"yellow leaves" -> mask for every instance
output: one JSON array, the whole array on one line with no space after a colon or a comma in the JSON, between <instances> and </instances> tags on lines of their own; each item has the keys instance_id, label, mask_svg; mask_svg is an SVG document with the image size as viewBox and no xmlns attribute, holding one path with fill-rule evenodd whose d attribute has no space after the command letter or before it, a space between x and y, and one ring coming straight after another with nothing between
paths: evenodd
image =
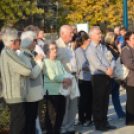
<instances>
[{"instance_id":1,"label":"yellow leaves","mask_svg":"<svg viewBox=\"0 0 134 134\"><path fill-rule=\"evenodd\" d=\"M121 23L121 19L118 19L122 17L122 0L71 0L71 4L70 2L69 4L70 0L59 0L63 2L63 6L70 12L68 13L66 18L69 22L70 23L75 23L77 21L79 23L83 21L84 22L89 21L89 24L92 25L93 25L104 22L110 22L112 26L113 25L117 24L116 21L116 19L119 25Z\"/></svg>"}]
</instances>

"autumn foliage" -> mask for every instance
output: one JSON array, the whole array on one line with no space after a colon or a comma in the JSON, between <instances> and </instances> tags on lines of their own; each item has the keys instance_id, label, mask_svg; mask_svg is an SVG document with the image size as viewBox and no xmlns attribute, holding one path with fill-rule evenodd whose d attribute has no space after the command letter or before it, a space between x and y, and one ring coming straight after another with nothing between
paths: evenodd
<instances>
[{"instance_id":1,"label":"autumn foliage","mask_svg":"<svg viewBox=\"0 0 134 134\"><path fill-rule=\"evenodd\" d=\"M61 7L61 9L68 10L68 12L66 16L63 18L65 19L64 22L66 22L69 24L82 23L88 21L90 26L96 25L101 23L105 23L112 27L117 26L122 24L123 20L123 0L58 0L63 3L63 7ZM134 0L127 0L128 2L128 17L133 19L134 21Z\"/></svg>"}]
</instances>

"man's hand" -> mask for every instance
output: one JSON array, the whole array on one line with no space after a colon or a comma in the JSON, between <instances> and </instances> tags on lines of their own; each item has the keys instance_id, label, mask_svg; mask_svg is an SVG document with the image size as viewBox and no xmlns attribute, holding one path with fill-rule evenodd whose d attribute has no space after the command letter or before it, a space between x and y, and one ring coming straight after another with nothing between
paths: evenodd
<instances>
[{"instance_id":1,"label":"man's hand","mask_svg":"<svg viewBox=\"0 0 134 134\"><path fill-rule=\"evenodd\" d=\"M38 60L42 61L44 57L42 54L39 54L36 56L36 60Z\"/></svg>"},{"instance_id":2,"label":"man's hand","mask_svg":"<svg viewBox=\"0 0 134 134\"><path fill-rule=\"evenodd\" d=\"M66 84L70 85L72 84L72 80L68 78L64 78L63 81L63 83L68 83Z\"/></svg>"},{"instance_id":3,"label":"man's hand","mask_svg":"<svg viewBox=\"0 0 134 134\"><path fill-rule=\"evenodd\" d=\"M113 73L111 76L108 77L113 78L115 77Z\"/></svg>"},{"instance_id":4,"label":"man's hand","mask_svg":"<svg viewBox=\"0 0 134 134\"><path fill-rule=\"evenodd\" d=\"M113 69L114 71L113 67L111 67L107 68L107 70L106 75L111 76L113 73Z\"/></svg>"},{"instance_id":5,"label":"man's hand","mask_svg":"<svg viewBox=\"0 0 134 134\"><path fill-rule=\"evenodd\" d=\"M62 83L63 89L68 89L69 85L67 83L63 83L63 85Z\"/></svg>"}]
</instances>

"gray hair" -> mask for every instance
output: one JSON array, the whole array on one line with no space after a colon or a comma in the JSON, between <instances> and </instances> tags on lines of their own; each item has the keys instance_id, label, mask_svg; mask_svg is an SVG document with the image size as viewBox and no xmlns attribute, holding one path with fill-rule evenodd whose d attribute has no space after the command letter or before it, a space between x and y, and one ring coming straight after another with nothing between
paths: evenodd
<instances>
[{"instance_id":1,"label":"gray hair","mask_svg":"<svg viewBox=\"0 0 134 134\"><path fill-rule=\"evenodd\" d=\"M115 27L114 29L114 33L116 30L120 30L120 27Z\"/></svg>"},{"instance_id":2,"label":"gray hair","mask_svg":"<svg viewBox=\"0 0 134 134\"><path fill-rule=\"evenodd\" d=\"M92 26L94 27L90 28L88 35L89 33L89 37L94 34L94 30L96 29L100 30L100 27L98 26Z\"/></svg>"},{"instance_id":3,"label":"gray hair","mask_svg":"<svg viewBox=\"0 0 134 134\"><path fill-rule=\"evenodd\" d=\"M2 41L3 41L5 46L10 46L13 40L19 39L18 38L18 31L16 30L11 30L3 32L2 37Z\"/></svg>"},{"instance_id":4,"label":"gray hair","mask_svg":"<svg viewBox=\"0 0 134 134\"><path fill-rule=\"evenodd\" d=\"M76 26L75 27L77 26L75 25L70 25L70 27Z\"/></svg>"},{"instance_id":5,"label":"gray hair","mask_svg":"<svg viewBox=\"0 0 134 134\"><path fill-rule=\"evenodd\" d=\"M12 28L8 27L3 27L1 30L2 33L10 31L12 31Z\"/></svg>"},{"instance_id":6,"label":"gray hair","mask_svg":"<svg viewBox=\"0 0 134 134\"><path fill-rule=\"evenodd\" d=\"M25 33L24 31L21 35L21 43L20 47L25 48L29 48L31 45L33 41L33 40L37 38L37 34L35 32L31 31L26 31Z\"/></svg>"},{"instance_id":7,"label":"gray hair","mask_svg":"<svg viewBox=\"0 0 134 134\"><path fill-rule=\"evenodd\" d=\"M53 45L57 46L56 41L52 40L47 40L44 45L43 48L44 53L45 53L46 55L49 50L49 46L52 44L55 44Z\"/></svg>"}]
</instances>

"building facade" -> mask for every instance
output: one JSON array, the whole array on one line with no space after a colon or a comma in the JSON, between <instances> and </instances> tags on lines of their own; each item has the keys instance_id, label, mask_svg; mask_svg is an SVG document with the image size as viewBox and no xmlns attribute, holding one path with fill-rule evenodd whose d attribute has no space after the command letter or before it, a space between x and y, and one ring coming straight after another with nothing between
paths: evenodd
<instances>
[{"instance_id":1,"label":"building facade","mask_svg":"<svg viewBox=\"0 0 134 134\"><path fill-rule=\"evenodd\" d=\"M42 8L44 11L44 13L42 14L36 14L32 16L29 15L28 17L27 15L25 19L20 19L15 25L16 28L20 30L21 30L25 29L23 28L29 25L35 25L39 27L45 31L43 32L49 33L53 33L57 32L58 20L58 2L56 2L52 4L51 0L33 0L31 1L35 1L37 2L37 6L38 8ZM27 1L29 0L24 0Z\"/></svg>"}]
</instances>

